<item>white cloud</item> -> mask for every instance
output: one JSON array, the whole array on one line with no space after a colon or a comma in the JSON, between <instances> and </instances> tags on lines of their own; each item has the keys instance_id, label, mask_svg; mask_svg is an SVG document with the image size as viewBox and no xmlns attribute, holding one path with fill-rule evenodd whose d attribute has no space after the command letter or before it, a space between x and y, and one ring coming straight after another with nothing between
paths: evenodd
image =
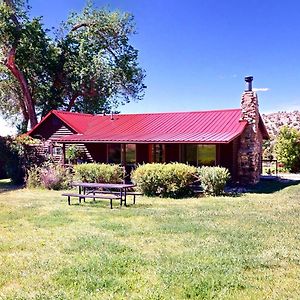
<instances>
[{"instance_id":1,"label":"white cloud","mask_svg":"<svg viewBox=\"0 0 300 300\"><path fill-rule=\"evenodd\" d=\"M269 91L271 89L267 88L253 88L253 91L258 92L258 91L263 92Z\"/></svg>"}]
</instances>

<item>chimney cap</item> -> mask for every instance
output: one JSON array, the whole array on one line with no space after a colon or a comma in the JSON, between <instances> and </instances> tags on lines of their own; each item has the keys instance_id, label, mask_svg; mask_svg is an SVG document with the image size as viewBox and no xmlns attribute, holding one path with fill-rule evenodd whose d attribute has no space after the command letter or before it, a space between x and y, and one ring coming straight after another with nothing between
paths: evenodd
<instances>
[{"instance_id":1,"label":"chimney cap","mask_svg":"<svg viewBox=\"0 0 300 300\"><path fill-rule=\"evenodd\" d=\"M246 82L248 83L253 81L253 76L246 76L245 79Z\"/></svg>"},{"instance_id":2,"label":"chimney cap","mask_svg":"<svg viewBox=\"0 0 300 300\"><path fill-rule=\"evenodd\" d=\"M246 91L252 91L252 86L253 76L246 76L245 79L246 84L247 82L247 87Z\"/></svg>"}]
</instances>

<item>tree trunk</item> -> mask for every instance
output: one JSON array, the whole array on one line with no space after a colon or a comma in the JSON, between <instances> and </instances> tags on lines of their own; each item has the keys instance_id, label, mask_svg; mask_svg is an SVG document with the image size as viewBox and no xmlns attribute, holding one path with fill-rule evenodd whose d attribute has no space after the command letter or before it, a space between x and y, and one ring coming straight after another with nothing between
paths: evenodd
<instances>
[{"instance_id":1,"label":"tree trunk","mask_svg":"<svg viewBox=\"0 0 300 300\"><path fill-rule=\"evenodd\" d=\"M26 109L25 104L22 98L20 96L19 103L22 112L23 118L23 120L21 124L20 131L22 133L28 132L27 131L28 129L29 117L28 113Z\"/></svg>"},{"instance_id":2,"label":"tree trunk","mask_svg":"<svg viewBox=\"0 0 300 300\"><path fill-rule=\"evenodd\" d=\"M24 97L24 102L28 115L30 122L30 127L33 128L37 123L37 118L32 98L31 94L29 90L28 84L23 73L18 68L15 63L15 55L16 49L12 48L9 52L5 63L6 67L10 70L19 83Z\"/></svg>"},{"instance_id":3,"label":"tree trunk","mask_svg":"<svg viewBox=\"0 0 300 300\"><path fill-rule=\"evenodd\" d=\"M69 111L71 110L75 103L75 102L79 95L78 93L75 93L70 100L69 104L66 110Z\"/></svg>"}]
</instances>

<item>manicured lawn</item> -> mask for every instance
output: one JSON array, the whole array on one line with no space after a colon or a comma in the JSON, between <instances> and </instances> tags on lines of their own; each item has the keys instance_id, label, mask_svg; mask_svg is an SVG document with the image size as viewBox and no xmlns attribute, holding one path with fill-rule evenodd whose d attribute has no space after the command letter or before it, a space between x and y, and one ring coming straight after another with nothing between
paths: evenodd
<instances>
[{"instance_id":1,"label":"manicured lawn","mask_svg":"<svg viewBox=\"0 0 300 300\"><path fill-rule=\"evenodd\" d=\"M300 299L300 185L295 185L273 192L269 185L267 190L260 186L261 194L256 193L246 194L239 197L198 198L181 200L138 198L136 205L125 208L109 210L108 202L67 205L66 199L60 196L61 192L23 189L10 190L10 186L1 182L0 187L0 299Z\"/></svg>"}]
</instances>

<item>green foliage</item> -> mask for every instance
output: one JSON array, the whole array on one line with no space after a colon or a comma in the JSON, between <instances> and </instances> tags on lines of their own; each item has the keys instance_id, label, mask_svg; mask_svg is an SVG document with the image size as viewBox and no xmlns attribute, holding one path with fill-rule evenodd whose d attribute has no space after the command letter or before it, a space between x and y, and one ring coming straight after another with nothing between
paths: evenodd
<instances>
[{"instance_id":1,"label":"green foliage","mask_svg":"<svg viewBox=\"0 0 300 300\"><path fill-rule=\"evenodd\" d=\"M28 172L26 180L26 186L29 188L38 188L42 187L41 178L41 168L37 167L35 167L28 170Z\"/></svg>"},{"instance_id":2,"label":"green foliage","mask_svg":"<svg viewBox=\"0 0 300 300\"><path fill-rule=\"evenodd\" d=\"M263 159L267 160L271 160L274 159L275 153L274 148L274 144L275 146L274 140L264 140L262 145L263 155Z\"/></svg>"},{"instance_id":3,"label":"green foliage","mask_svg":"<svg viewBox=\"0 0 300 300\"><path fill-rule=\"evenodd\" d=\"M155 164L148 164L142 165L132 172L131 178L137 185L139 190L141 190L144 194L148 196L152 196L159 195L163 197L170 197L175 198L185 196L190 193L189 185L192 184L195 179L196 171L195 167L184 164L179 163L161 164L157 163Z\"/></svg>"},{"instance_id":4,"label":"green foliage","mask_svg":"<svg viewBox=\"0 0 300 300\"><path fill-rule=\"evenodd\" d=\"M109 111L120 103L124 104L132 100L141 100L145 86L143 82L146 73L138 65L138 51L130 44L129 37L135 33L135 25L132 15L116 11L112 12L104 9L95 9L91 4L87 5L81 13L73 13L57 32L55 38L48 34L48 30L43 27L42 18L31 18L22 1L15 1L18 5L10 8L4 0L0 4L0 55L3 62L0 80L0 110L6 118L15 119L21 115L23 119L23 130L28 122L30 112L27 107L24 92L20 87L20 78L13 73L6 63L12 49L16 50L14 58L19 71L24 75L37 113L43 116L51 109L71 109L78 112L97 113L104 111Z\"/></svg>"},{"instance_id":5,"label":"green foliage","mask_svg":"<svg viewBox=\"0 0 300 300\"><path fill-rule=\"evenodd\" d=\"M16 138L8 137L0 139L0 154L8 177L11 178L12 182L20 184L20 183L24 183L25 178L28 170L34 166L41 164L45 159L44 157L39 155L37 147L31 146L38 143L37 140L31 138L26 136L22 136Z\"/></svg>"},{"instance_id":6,"label":"green foliage","mask_svg":"<svg viewBox=\"0 0 300 300\"><path fill-rule=\"evenodd\" d=\"M277 158L279 162L283 163L285 168L290 172L295 172L295 173L300 171L300 132L294 128L290 128L287 126L283 126L278 135L277 140L275 146L275 150Z\"/></svg>"},{"instance_id":7,"label":"green foliage","mask_svg":"<svg viewBox=\"0 0 300 300\"><path fill-rule=\"evenodd\" d=\"M76 145L72 145L68 147L66 151L66 158L70 160L72 162L76 161L78 159L82 159L84 156L83 150L82 152Z\"/></svg>"},{"instance_id":8,"label":"green foliage","mask_svg":"<svg viewBox=\"0 0 300 300\"><path fill-rule=\"evenodd\" d=\"M27 188L43 188L57 190L67 189L72 181L72 175L69 170L60 165L46 163L42 165L44 166L31 168L28 172L26 183Z\"/></svg>"},{"instance_id":9,"label":"green foliage","mask_svg":"<svg viewBox=\"0 0 300 300\"><path fill-rule=\"evenodd\" d=\"M75 180L86 182L107 183L120 183L124 181L125 175L125 171L123 167L119 165L105 164L90 163L86 164L74 165L75 176Z\"/></svg>"},{"instance_id":10,"label":"green foliage","mask_svg":"<svg viewBox=\"0 0 300 300\"><path fill-rule=\"evenodd\" d=\"M222 167L212 167L204 166L197 169L198 173L198 174L201 184L201 186L205 194L212 195L214 196L222 194L224 190L226 184L230 178L230 174L228 170L226 168Z\"/></svg>"}]
</instances>

